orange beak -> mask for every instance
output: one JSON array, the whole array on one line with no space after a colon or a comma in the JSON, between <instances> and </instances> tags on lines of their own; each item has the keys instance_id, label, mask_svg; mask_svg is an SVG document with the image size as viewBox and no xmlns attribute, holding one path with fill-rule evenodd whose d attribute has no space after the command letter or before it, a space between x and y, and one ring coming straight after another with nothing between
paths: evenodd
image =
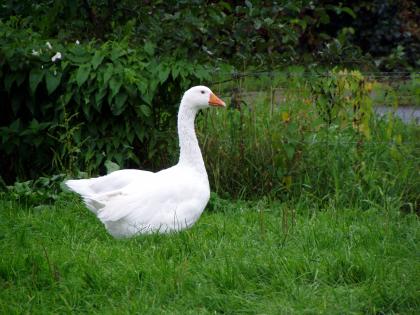
<instances>
[{"instance_id":1,"label":"orange beak","mask_svg":"<svg viewBox=\"0 0 420 315\"><path fill-rule=\"evenodd\" d=\"M221 107L226 107L226 105L224 101L223 101L218 97L215 94L211 93L210 95L209 104L210 106Z\"/></svg>"}]
</instances>

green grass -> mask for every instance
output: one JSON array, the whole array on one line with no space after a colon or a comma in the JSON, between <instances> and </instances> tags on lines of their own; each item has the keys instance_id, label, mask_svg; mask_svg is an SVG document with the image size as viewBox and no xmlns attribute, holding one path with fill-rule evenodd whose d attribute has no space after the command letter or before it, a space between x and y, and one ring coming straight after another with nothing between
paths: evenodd
<instances>
[{"instance_id":1,"label":"green grass","mask_svg":"<svg viewBox=\"0 0 420 315\"><path fill-rule=\"evenodd\" d=\"M350 207L368 202L380 202L385 195L391 198L404 200L420 210L420 127L414 123L407 124L393 116L381 117L376 116L371 107L372 101L367 91L360 98L358 88L353 88L353 102L341 102L345 97L335 99L333 103L337 111L331 124L327 123L320 107L306 95L292 91L278 96L284 97L284 101L276 100L271 104L270 95L263 91L254 94L245 101L249 104L243 105L242 110L208 110L197 118L197 129L212 188L219 195L226 198L254 199L269 195L284 200L309 192L315 199L322 200L333 197L338 204ZM309 83L301 79L291 83L297 87ZM336 88L329 92L315 93L315 95L336 95ZM359 104L361 108L355 115L354 104Z\"/></svg>"},{"instance_id":2,"label":"green grass","mask_svg":"<svg viewBox=\"0 0 420 315\"><path fill-rule=\"evenodd\" d=\"M321 210L302 201L287 204L275 202L234 202L213 198L207 210L192 229L177 234L141 236L126 240L115 240L107 234L100 222L74 197L60 198L54 205L34 207L4 198L0 202L0 314L61 314L65 313L102 314L382 314L420 314L420 296L419 223L417 215L401 213L396 205L374 205L368 210L348 209L331 206Z\"/></svg>"}]
</instances>

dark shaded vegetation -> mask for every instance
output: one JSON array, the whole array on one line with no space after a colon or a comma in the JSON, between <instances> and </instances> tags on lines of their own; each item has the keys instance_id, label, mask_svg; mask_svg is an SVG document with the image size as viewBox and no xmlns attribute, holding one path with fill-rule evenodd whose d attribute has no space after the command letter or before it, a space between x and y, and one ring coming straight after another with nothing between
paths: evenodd
<instances>
[{"instance_id":1,"label":"dark shaded vegetation","mask_svg":"<svg viewBox=\"0 0 420 315\"><path fill-rule=\"evenodd\" d=\"M95 42L83 44L63 44L58 40L45 41L30 30L19 30L0 22L0 39L2 50L2 75L4 79L0 94L3 104L3 111L0 118L3 158L0 163L5 181L12 181L17 177L21 179L38 176L51 170L55 172L76 172L79 168L91 173L97 171L108 158L122 165L142 165L149 168L160 167L168 164L168 151L176 150L175 139L168 137L168 130L173 130L175 122L173 118L176 114L181 93L193 83L210 77L203 65L155 57L152 50L147 47L135 50L130 48L127 41L109 41L96 46ZM58 51L62 57L52 61ZM166 153L157 155L158 150Z\"/></svg>"},{"instance_id":2,"label":"dark shaded vegetation","mask_svg":"<svg viewBox=\"0 0 420 315\"><path fill-rule=\"evenodd\" d=\"M134 46L152 45L160 56L171 56L175 59L189 59L209 62L222 61L241 67L259 64L268 67L293 62L331 62L360 63L360 58L365 57L363 61L372 61L384 69L394 69L403 67L418 67L420 34L420 11L414 0L354 1L344 4L333 1L243 1L142 1L68 1L55 1L4 1L0 17L3 21L12 20L21 27L30 28L45 38L56 38L62 41L97 41L118 40L128 36Z\"/></svg>"}]
</instances>

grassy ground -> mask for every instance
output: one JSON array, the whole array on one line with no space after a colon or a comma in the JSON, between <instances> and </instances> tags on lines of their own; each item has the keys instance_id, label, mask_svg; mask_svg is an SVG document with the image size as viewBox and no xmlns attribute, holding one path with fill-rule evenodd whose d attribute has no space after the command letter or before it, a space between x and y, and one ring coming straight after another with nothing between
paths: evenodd
<instances>
[{"instance_id":1,"label":"grassy ground","mask_svg":"<svg viewBox=\"0 0 420 315\"><path fill-rule=\"evenodd\" d=\"M107 234L101 224L74 197L66 197L49 206L35 207L0 199L0 314L30 313L39 314L59 313L134 314L352 314L420 314L420 299L419 220L414 214L403 214L391 207L386 210L374 205L370 210L346 209L331 206L324 209L317 209L300 202L288 204L261 202L257 203L231 202L215 199L199 221L192 229L177 234L142 236L127 240L115 240Z\"/></svg>"}]
</instances>

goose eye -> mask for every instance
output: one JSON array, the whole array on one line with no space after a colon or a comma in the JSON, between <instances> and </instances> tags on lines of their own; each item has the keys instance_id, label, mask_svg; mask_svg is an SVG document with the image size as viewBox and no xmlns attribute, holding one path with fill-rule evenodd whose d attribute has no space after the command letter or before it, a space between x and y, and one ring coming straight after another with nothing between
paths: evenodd
<instances>
[{"instance_id":1,"label":"goose eye","mask_svg":"<svg viewBox=\"0 0 420 315\"><path fill-rule=\"evenodd\" d=\"M201 90L201 94L205 94L205 91L203 90Z\"/></svg>"}]
</instances>

